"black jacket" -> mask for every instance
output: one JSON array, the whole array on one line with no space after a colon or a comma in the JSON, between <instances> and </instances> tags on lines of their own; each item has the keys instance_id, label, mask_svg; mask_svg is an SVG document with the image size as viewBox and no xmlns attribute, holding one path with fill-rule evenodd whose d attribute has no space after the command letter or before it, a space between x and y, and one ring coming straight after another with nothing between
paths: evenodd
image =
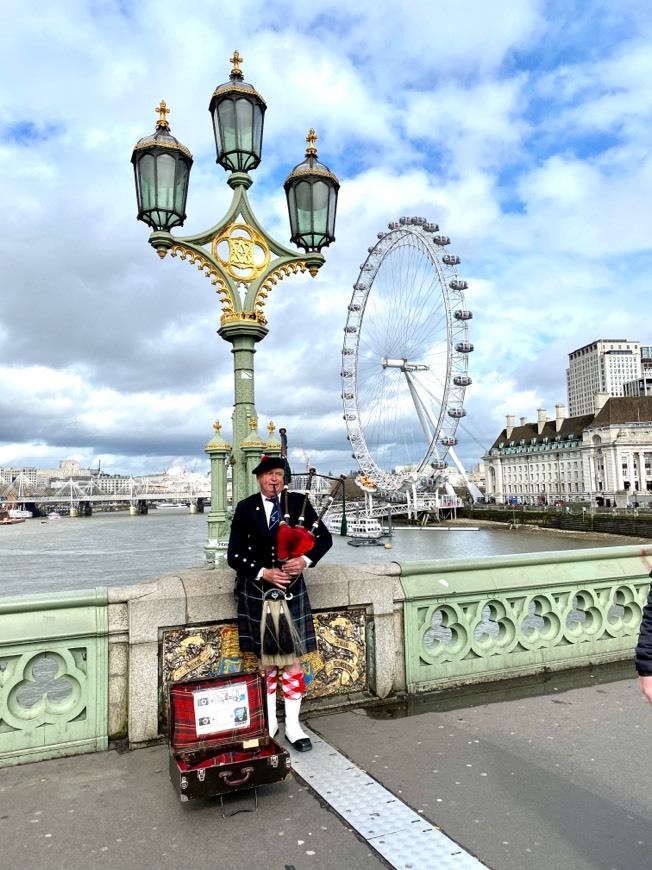
<instances>
[{"instance_id":1,"label":"black jacket","mask_svg":"<svg viewBox=\"0 0 652 870\"><path fill-rule=\"evenodd\" d=\"M635 666L639 675L648 676L652 676L652 584L649 592L646 605L644 606L639 635L638 642L635 653ZM650 576L652 579L652 572L650 572Z\"/></svg>"},{"instance_id":2,"label":"black jacket","mask_svg":"<svg viewBox=\"0 0 652 870\"><path fill-rule=\"evenodd\" d=\"M249 580L255 579L261 569L274 567L276 556L275 540L269 531L261 493L257 493L238 502L232 522L227 554L228 565L235 570L239 578ZM332 536L321 522L316 533L315 546L304 555L315 565L332 546ZM304 503L304 496L298 493L288 493L288 511L290 515L289 525L295 527ZM304 527L310 531L317 515L309 500L306 505ZM281 514L285 513L284 495L281 499Z\"/></svg>"}]
</instances>

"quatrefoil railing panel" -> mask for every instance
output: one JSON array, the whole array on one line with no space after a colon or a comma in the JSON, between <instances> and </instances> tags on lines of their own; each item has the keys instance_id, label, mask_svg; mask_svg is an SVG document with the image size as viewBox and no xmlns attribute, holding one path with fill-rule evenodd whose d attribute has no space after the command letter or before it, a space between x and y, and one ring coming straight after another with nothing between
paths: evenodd
<instances>
[{"instance_id":1,"label":"quatrefoil railing panel","mask_svg":"<svg viewBox=\"0 0 652 870\"><path fill-rule=\"evenodd\" d=\"M643 556L635 547L622 547L486 559L401 565L401 580L406 596L404 607L406 678L410 693L483 680L502 679L524 674L615 660L635 647L642 611L650 586Z\"/></svg>"},{"instance_id":2,"label":"quatrefoil railing panel","mask_svg":"<svg viewBox=\"0 0 652 870\"><path fill-rule=\"evenodd\" d=\"M105 589L90 592L65 594L61 596L28 596L12 599L0 599L0 767L31 760L103 749L108 745L108 624Z\"/></svg>"}]
</instances>

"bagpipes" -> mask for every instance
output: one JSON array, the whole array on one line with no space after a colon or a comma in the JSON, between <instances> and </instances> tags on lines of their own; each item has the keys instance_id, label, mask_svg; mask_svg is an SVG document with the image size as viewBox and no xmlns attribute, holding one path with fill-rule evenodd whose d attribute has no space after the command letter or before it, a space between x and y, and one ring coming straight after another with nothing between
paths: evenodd
<instances>
[{"instance_id":1,"label":"bagpipes","mask_svg":"<svg viewBox=\"0 0 652 870\"><path fill-rule=\"evenodd\" d=\"M261 663L266 666L276 665L281 666L291 664L303 654L302 640L294 625L288 604L293 599L293 594L274 587L263 594L264 615L261 624ZM277 534L276 551L277 562L280 567L290 558L296 558L309 552L315 545L318 528L323 518L346 479L346 475L341 475L335 487L309 530L305 528L305 516L313 480L316 475L316 468L310 467L301 510L295 527L291 527L288 500L288 484L284 485L282 492L283 506L283 513Z\"/></svg>"}]
</instances>

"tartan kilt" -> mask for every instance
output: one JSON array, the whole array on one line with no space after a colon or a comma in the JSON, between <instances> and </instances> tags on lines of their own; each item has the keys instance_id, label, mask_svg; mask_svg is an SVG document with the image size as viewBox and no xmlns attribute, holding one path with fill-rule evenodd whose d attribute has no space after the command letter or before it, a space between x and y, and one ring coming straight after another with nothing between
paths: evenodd
<instances>
[{"instance_id":1,"label":"tartan kilt","mask_svg":"<svg viewBox=\"0 0 652 870\"><path fill-rule=\"evenodd\" d=\"M278 588L263 581L250 582L240 578L237 585L237 611L240 651L254 653L259 659L261 654L261 624L263 609L263 595L269 588ZM317 651L317 645L311 608L303 574L294 579L288 590L294 596L287 603L296 630L301 641L301 649L297 651L297 659L306 653Z\"/></svg>"}]
</instances>

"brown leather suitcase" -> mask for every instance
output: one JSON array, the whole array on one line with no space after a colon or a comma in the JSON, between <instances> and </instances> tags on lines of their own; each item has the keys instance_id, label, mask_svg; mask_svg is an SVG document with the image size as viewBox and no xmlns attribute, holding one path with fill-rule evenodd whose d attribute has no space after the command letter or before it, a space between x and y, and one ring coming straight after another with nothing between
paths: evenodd
<instances>
[{"instance_id":1,"label":"brown leather suitcase","mask_svg":"<svg viewBox=\"0 0 652 870\"><path fill-rule=\"evenodd\" d=\"M170 777L181 801L227 794L282 781L290 776L290 759L288 751L269 736L268 731L264 673L255 672L213 677L197 681L172 684L169 689L169 763Z\"/></svg>"}]
</instances>

